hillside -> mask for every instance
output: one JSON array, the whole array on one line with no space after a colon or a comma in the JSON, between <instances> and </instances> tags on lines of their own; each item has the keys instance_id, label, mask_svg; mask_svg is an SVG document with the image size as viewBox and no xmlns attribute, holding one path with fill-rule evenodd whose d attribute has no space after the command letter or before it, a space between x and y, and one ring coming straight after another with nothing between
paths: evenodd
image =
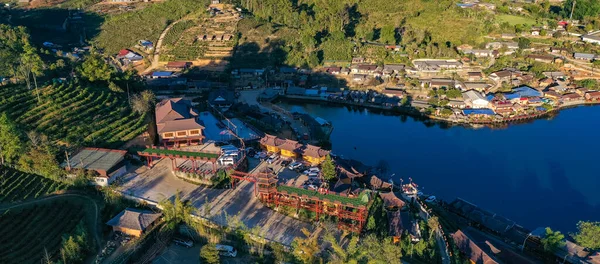
<instances>
[{"instance_id":1,"label":"hillside","mask_svg":"<svg viewBox=\"0 0 600 264\"><path fill-rule=\"evenodd\" d=\"M116 147L144 132L145 128L144 118L132 112L128 105L127 98L122 94L117 94L103 87L88 87L71 83L51 85L40 89L40 102L37 101L35 89L29 90L22 86L0 86L0 113L4 112L27 130L35 130L47 136L51 139L72 144L80 144L101 147Z\"/></svg>"}]
</instances>

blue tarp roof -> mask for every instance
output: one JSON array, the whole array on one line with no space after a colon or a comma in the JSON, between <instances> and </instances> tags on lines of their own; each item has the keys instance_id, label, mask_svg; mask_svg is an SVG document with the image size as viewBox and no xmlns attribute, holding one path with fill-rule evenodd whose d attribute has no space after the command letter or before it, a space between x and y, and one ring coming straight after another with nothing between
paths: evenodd
<instances>
[{"instance_id":1,"label":"blue tarp roof","mask_svg":"<svg viewBox=\"0 0 600 264\"><path fill-rule=\"evenodd\" d=\"M519 94L520 97L529 97L542 96L542 93L528 86L521 86L514 89L513 88L513 92Z\"/></svg>"},{"instance_id":2,"label":"blue tarp roof","mask_svg":"<svg viewBox=\"0 0 600 264\"><path fill-rule=\"evenodd\" d=\"M536 110L544 112L545 111L547 110L543 107L539 106L535 108L537 109Z\"/></svg>"},{"instance_id":3,"label":"blue tarp roof","mask_svg":"<svg viewBox=\"0 0 600 264\"><path fill-rule=\"evenodd\" d=\"M486 96L486 100L488 101L492 101L495 97L495 95L493 94L489 94Z\"/></svg>"},{"instance_id":4,"label":"blue tarp roof","mask_svg":"<svg viewBox=\"0 0 600 264\"><path fill-rule=\"evenodd\" d=\"M173 72L165 71L155 71L157 72L153 72L152 76L159 77L163 77L170 76L174 73Z\"/></svg>"},{"instance_id":5,"label":"blue tarp roof","mask_svg":"<svg viewBox=\"0 0 600 264\"><path fill-rule=\"evenodd\" d=\"M464 115L471 115L475 114L486 115L495 115L495 113L493 110L489 109L464 109L463 112Z\"/></svg>"},{"instance_id":6,"label":"blue tarp roof","mask_svg":"<svg viewBox=\"0 0 600 264\"><path fill-rule=\"evenodd\" d=\"M520 98L520 94L516 93L506 93L504 94L503 94L505 98L505 99L510 100L516 99Z\"/></svg>"}]
</instances>

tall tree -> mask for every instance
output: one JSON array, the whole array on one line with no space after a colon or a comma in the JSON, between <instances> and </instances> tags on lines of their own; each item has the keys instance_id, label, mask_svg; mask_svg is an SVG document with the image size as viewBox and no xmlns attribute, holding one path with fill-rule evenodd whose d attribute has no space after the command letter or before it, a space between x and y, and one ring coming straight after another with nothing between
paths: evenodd
<instances>
[{"instance_id":1,"label":"tall tree","mask_svg":"<svg viewBox=\"0 0 600 264\"><path fill-rule=\"evenodd\" d=\"M44 64L41 58L37 53L36 49L28 43L24 46L23 52L20 58L19 70L23 76L26 82L28 89L31 89L31 82L30 78L33 79L36 91L36 95L39 103L40 99L39 92L37 82L37 76L41 75L43 71Z\"/></svg>"},{"instance_id":2,"label":"tall tree","mask_svg":"<svg viewBox=\"0 0 600 264\"><path fill-rule=\"evenodd\" d=\"M155 96L153 92L148 90L145 90L140 93L133 96L131 102L131 106L134 111L140 114L144 114L149 112L150 111L151 111L154 106L155 98Z\"/></svg>"},{"instance_id":3,"label":"tall tree","mask_svg":"<svg viewBox=\"0 0 600 264\"><path fill-rule=\"evenodd\" d=\"M0 164L4 164L4 162L12 162L16 160L23 149L22 144L23 142L21 141L22 133L14 122L3 112L0 116Z\"/></svg>"},{"instance_id":4,"label":"tall tree","mask_svg":"<svg viewBox=\"0 0 600 264\"><path fill-rule=\"evenodd\" d=\"M317 260L317 255L320 251L320 248L318 240L318 236L311 234L307 229L303 228L302 231L306 238L296 237L292 243L293 254L300 262L308 264L313 263Z\"/></svg>"},{"instance_id":5,"label":"tall tree","mask_svg":"<svg viewBox=\"0 0 600 264\"><path fill-rule=\"evenodd\" d=\"M108 81L111 77L113 70L99 54L94 53L89 55L78 69L78 71L81 75L83 77L87 79L91 82L100 81Z\"/></svg>"},{"instance_id":6,"label":"tall tree","mask_svg":"<svg viewBox=\"0 0 600 264\"><path fill-rule=\"evenodd\" d=\"M593 250L597 250L600 249L600 222L579 221L577 225L578 229L577 233L573 235L578 244L584 247L589 248Z\"/></svg>"},{"instance_id":7,"label":"tall tree","mask_svg":"<svg viewBox=\"0 0 600 264\"><path fill-rule=\"evenodd\" d=\"M432 216L427 220L427 224L428 226L430 231L429 235L429 239L431 239L433 235L433 234L437 232L439 228L439 220L437 216Z\"/></svg>"},{"instance_id":8,"label":"tall tree","mask_svg":"<svg viewBox=\"0 0 600 264\"><path fill-rule=\"evenodd\" d=\"M330 156L329 154L325 159L321 166L322 168L322 172L323 178L327 181L331 181L336 179L337 175L335 165L333 161Z\"/></svg>"},{"instance_id":9,"label":"tall tree","mask_svg":"<svg viewBox=\"0 0 600 264\"><path fill-rule=\"evenodd\" d=\"M162 208L163 216L167 228L172 230L176 228L180 223L192 223L191 215L196 209L190 204L181 200L179 192L175 196L173 200L167 199L161 202L160 204Z\"/></svg>"}]
</instances>

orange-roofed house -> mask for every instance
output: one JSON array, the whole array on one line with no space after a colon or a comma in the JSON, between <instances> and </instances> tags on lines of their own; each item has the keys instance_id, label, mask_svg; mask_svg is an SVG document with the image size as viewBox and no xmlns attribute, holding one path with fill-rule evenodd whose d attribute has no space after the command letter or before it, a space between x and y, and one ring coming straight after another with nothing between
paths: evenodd
<instances>
[{"instance_id":1,"label":"orange-roofed house","mask_svg":"<svg viewBox=\"0 0 600 264\"><path fill-rule=\"evenodd\" d=\"M202 144L204 137L203 131L204 127L198 117L198 113L192 106L190 101L182 98L172 98L161 101L156 107L156 118L157 130L159 137L160 143L167 147L178 147L182 144L190 145L195 144Z\"/></svg>"}]
</instances>

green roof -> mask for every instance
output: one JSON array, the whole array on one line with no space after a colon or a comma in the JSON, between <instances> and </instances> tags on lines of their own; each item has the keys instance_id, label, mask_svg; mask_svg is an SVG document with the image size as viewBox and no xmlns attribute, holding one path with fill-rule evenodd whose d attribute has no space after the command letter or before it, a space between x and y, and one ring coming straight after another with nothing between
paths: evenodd
<instances>
[{"instance_id":1,"label":"green roof","mask_svg":"<svg viewBox=\"0 0 600 264\"><path fill-rule=\"evenodd\" d=\"M358 197L348 197L335 194L323 194L318 192L314 190L310 190L288 186L279 185L277 188L278 191L282 191L286 192L290 194L295 194L299 196L305 195L311 197L315 197L321 200L326 199L333 202L338 202L342 204L351 204L355 206L366 206L369 200L367 191L361 192Z\"/></svg>"},{"instance_id":2,"label":"green roof","mask_svg":"<svg viewBox=\"0 0 600 264\"><path fill-rule=\"evenodd\" d=\"M219 154L215 153L196 152L184 151L165 149L151 148L147 148L145 149L140 151L140 152L152 154L165 155L171 155L176 156L174 155L193 157L200 158L215 159L219 157Z\"/></svg>"}]
</instances>

